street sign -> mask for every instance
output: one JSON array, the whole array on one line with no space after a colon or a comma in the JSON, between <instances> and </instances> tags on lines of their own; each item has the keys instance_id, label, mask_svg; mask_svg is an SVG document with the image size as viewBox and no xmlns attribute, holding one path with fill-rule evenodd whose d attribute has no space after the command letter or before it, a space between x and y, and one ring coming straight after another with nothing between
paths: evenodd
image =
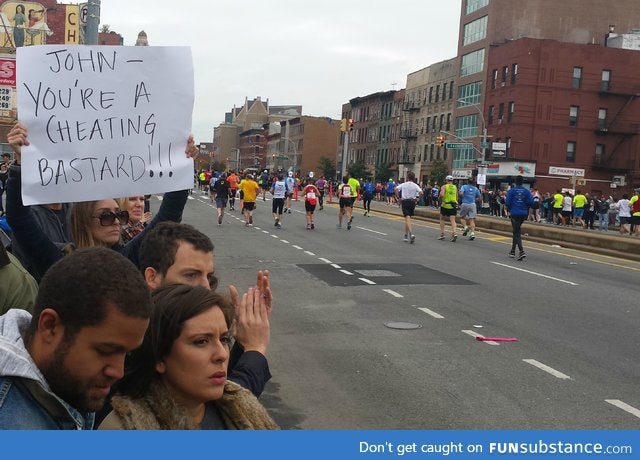
<instances>
[{"instance_id":1,"label":"street sign","mask_svg":"<svg viewBox=\"0 0 640 460\"><path fill-rule=\"evenodd\" d=\"M465 149L473 146L473 144L471 143L462 143L446 142L445 144L445 148L448 149Z\"/></svg>"},{"instance_id":2,"label":"street sign","mask_svg":"<svg viewBox=\"0 0 640 460\"><path fill-rule=\"evenodd\" d=\"M486 141L487 142L481 142L480 147L484 149L489 148L490 146L490 142Z\"/></svg>"}]
</instances>

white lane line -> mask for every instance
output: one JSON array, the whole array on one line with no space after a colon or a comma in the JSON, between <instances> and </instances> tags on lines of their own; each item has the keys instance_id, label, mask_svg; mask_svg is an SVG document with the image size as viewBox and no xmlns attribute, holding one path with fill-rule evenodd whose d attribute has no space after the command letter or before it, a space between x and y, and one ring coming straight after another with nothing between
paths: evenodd
<instances>
[{"instance_id":1,"label":"white lane line","mask_svg":"<svg viewBox=\"0 0 640 460\"><path fill-rule=\"evenodd\" d=\"M376 283L368 279L364 278L357 278L360 280L366 283L371 285L375 285Z\"/></svg>"},{"instance_id":2,"label":"white lane line","mask_svg":"<svg viewBox=\"0 0 640 460\"><path fill-rule=\"evenodd\" d=\"M262 233L269 234L269 232L265 230L262 230Z\"/></svg>"},{"instance_id":3,"label":"white lane line","mask_svg":"<svg viewBox=\"0 0 640 460\"><path fill-rule=\"evenodd\" d=\"M342 268L341 267L340 265L336 264L331 264L332 267L338 269Z\"/></svg>"},{"instance_id":4,"label":"white lane line","mask_svg":"<svg viewBox=\"0 0 640 460\"><path fill-rule=\"evenodd\" d=\"M262 230L261 229L260 227L254 227L254 229L258 230Z\"/></svg>"},{"instance_id":5,"label":"white lane line","mask_svg":"<svg viewBox=\"0 0 640 460\"><path fill-rule=\"evenodd\" d=\"M356 228L373 233L385 236L388 236L388 234L381 232L375 231L367 228L361 227L356 227Z\"/></svg>"},{"instance_id":6,"label":"white lane line","mask_svg":"<svg viewBox=\"0 0 640 460\"><path fill-rule=\"evenodd\" d=\"M301 247L296 245L292 245L292 247L296 249L300 250L304 249Z\"/></svg>"},{"instance_id":7,"label":"white lane line","mask_svg":"<svg viewBox=\"0 0 640 460\"><path fill-rule=\"evenodd\" d=\"M613 400L609 399L604 401L615 406L639 418L640 418L640 410L634 407L619 400Z\"/></svg>"},{"instance_id":8,"label":"white lane line","mask_svg":"<svg viewBox=\"0 0 640 460\"><path fill-rule=\"evenodd\" d=\"M329 260L325 258L318 258L318 260L322 261L328 264L332 264L333 263Z\"/></svg>"},{"instance_id":9,"label":"white lane line","mask_svg":"<svg viewBox=\"0 0 640 460\"><path fill-rule=\"evenodd\" d=\"M273 238L277 238L275 239L280 238L276 235L273 235L272 233L271 237Z\"/></svg>"},{"instance_id":10,"label":"white lane line","mask_svg":"<svg viewBox=\"0 0 640 460\"><path fill-rule=\"evenodd\" d=\"M571 377L544 364L536 360L532 359L523 359L523 361L536 367L560 379L571 380Z\"/></svg>"},{"instance_id":11,"label":"white lane line","mask_svg":"<svg viewBox=\"0 0 640 460\"><path fill-rule=\"evenodd\" d=\"M342 269L339 271L347 275L353 275L353 273L343 269Z\"/></svg>"},{"instance_id":12,"label":"white lane line","mask_svg":"<svg viewBox=\"0 0 640 460\"><path fill-rule=\"evenodd\" d=\"M445 318L441 315L427 308L422 307L418 308L418 309L431 316L434 318L439 319L443 319Z\"/></svg>"},{"instance_id":13,"label":"white lane line","mask_svg":"<svg viewBox=\"0 0 640 460\"><path fill-rule=\"evenodd\" d=\"M578 284L573 282L553 277L543 274L523 269L515 267L505 264L497 262L490 262L493 264L508 268L541 277L549 279L574 286L578 286Z\"/></svg>"},{"instance_id":14,"label":"white lane line","mask_svg":"<svg viewBox=\"0 0 640 460\"><path fill-rule=\"evenodd\" d=\"M403 298L404 296L390 289L383 289L383 292L385 292L397 298Z\"/></svg>"},{"instance_id":15,"label":"white lane line","mask_svg":"<svg viewBox=\"0 0 640 460\"><path fill-rule=\"evenodd\" d=\"M474 331L470 330L463 330L460 332L462 332L475 338L476 337L484 337L483 335L479 334ZM486 344L495 346L499 346L499 343L498 343L494 341L481 341Z\"/></svg>"},{"instance_id":16,"label":"white lane line","mask_svg":"<svg viewBox=\"0 0 640 460\"><path fill-rule=\"evenodd\" d=\"M289 241L282 239L280 241L286 244L289 244Z\"/></svg>"},{"instance_id":17,"label":"white lane line","mask_svg":"<svg viewBox=\"0 0 640 460\"><path fill-rule=\"evenodd\" d=\"M313 256L314 256L316 255L312 252L310 251L303 251L307 254Z\"/></svg>"}]
</instances>

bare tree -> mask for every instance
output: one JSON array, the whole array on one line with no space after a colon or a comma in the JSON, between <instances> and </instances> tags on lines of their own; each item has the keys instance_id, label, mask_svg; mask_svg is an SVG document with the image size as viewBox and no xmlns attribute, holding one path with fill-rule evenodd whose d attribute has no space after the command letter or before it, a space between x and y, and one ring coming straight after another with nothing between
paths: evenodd
<instances>
[{"instance_id":1,"label":"bare tree","mask_svg":"<svg viewBox=\"0 0 640 460\"><path fill-rule=\"evenodd\" d=\"M100 26L100 33L109 33L110 31L110 25L108 24L104 24Z\"/></svg>"}]
</instances>

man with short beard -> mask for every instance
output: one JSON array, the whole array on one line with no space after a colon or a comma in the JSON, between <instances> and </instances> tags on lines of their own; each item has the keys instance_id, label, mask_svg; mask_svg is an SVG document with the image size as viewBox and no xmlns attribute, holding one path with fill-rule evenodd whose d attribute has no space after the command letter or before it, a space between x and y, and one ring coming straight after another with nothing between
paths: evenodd
<instances>
[{"instance_id":1,"label":"man with short beard","mask_svg":"<svg viewBox=\"0 0 640 460\"><path fill-rule=\"evenodd\" d=\"M92 429L94 422L94 412L102 408L113 384L123 377L125 355L141 344L148 324L152 306L150 295L143 278L133 263L115 251L105 248L91 248L77 251L59 261L50 268L42 280L32 316L24 310L12 309L0 318L0 429Z\"/></svg>"}]
</instances>

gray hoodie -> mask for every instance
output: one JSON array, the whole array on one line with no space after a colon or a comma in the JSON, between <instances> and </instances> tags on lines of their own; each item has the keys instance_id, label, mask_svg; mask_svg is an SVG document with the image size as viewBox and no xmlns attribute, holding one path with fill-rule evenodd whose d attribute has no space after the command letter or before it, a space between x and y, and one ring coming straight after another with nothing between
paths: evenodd
<instances>
[{"instance_id":1,"label":"gray hoodie","mask_svg":"<svg viewBox=\"0 0 640 460\"><path fill-rule=\"evenodd\" d=\"M93 429L94 413L82 414L53 393L48 384L25 347L22 335L31 322L31 314L23 310L13 309L0 317L0 429Z\"/></svg>"}]
</instances>

